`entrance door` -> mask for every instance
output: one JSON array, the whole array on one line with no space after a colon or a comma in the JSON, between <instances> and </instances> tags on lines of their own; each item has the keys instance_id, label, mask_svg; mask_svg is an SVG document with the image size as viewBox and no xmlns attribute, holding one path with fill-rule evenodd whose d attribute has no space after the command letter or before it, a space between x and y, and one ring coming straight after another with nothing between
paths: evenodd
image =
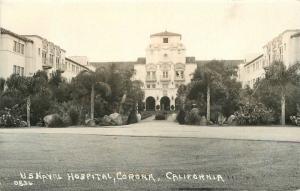
<instances>
[{"instance_id":1,"label":"entrance door","mask_svg":"<svg viewBox=\"0 0 300 191\"><path fill-rule=\"evenodd\" d=\"M155 109L155 98L151 96L149 97L147 97L146 102L146 110L149 111L154 111Z\"/></svg>"},{"instance_id":2,"label":"entrance door","mask_svg":"<svg viewBox=\"0 0 300 191\"><path fill-rule=\"evenodd\" d=\"M165 96L161 98L160 102L161 110L171 111L170 110L170 99L166 96Z\"/></svg>"}]
</instances>

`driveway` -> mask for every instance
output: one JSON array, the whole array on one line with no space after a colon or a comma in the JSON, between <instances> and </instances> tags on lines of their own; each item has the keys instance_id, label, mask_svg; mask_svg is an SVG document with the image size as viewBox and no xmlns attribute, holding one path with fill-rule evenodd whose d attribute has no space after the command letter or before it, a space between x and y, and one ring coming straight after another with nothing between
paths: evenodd
<instances>
[{"instance_id":1,"label":"driveway","mask_svg":"<svg viewBox=\"0 0 300 191\"><path fill-rule=\"evenodd\" d=\"M300 128L296 127L266 126L224 126L220 127L214 126L202 126L180 125L172 121L166 120L158 121L151 118L139 123L124 126L106 127L79 127L57 128L28 128L0 129L0 134L11 133L31 133L62 134L89 134L111 136L131 136L154 137L176 137L199 138L228 139L247 140L285 141L292 142L300 142Z\"/></svg>"}]
</instances>

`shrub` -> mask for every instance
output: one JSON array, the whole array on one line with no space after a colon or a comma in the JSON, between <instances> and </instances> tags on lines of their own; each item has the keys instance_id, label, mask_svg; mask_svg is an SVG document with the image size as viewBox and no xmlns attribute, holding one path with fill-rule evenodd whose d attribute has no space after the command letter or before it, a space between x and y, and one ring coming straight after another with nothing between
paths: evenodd
<instances>
[{"instance_id":1,"label":"shrub","mask_svg":"<svg viewBox=\"0 0 300 191\"><path fill-rule=\"evenodd\" d=\"M11 109L5 108L5 109L0 111L0 127L23 127L27 126L27 124L24 120L23 122L22 119L17 113L16 109L14 107Z\"/></svg>"},{"instance_id":2,"label":"shrub","mask_svg":"<svg viewBox=\"0 0 300 191\"><path fill-rule=\"evenodd\" d=\"M156 110L160 110L160 105L156 105Z\"/></svg>"},{"instance_id":3,"label":"shrub","mask_svg":"<svg viewBox=\"0 0 300 191\"><path fill-rule=\"evenodd\" d=\"M145 111L141 112L141 120L145 119L152 116L153 114L153 112L151 111Z\"/></svg>"},{"instance_id":4,"label":"shrub","mask_svg":"<svg viewBox=\"0 0 300 191\"><path fill-rule=\"evenodd\" d=\"M43 117L48 114L47 113L49 109L51 106L51 102L49 97L42 95L38 95L40 96L33 96L31 102L31 123L32 125L41 124L43 120Z\"/></svg>"},{"instance_id":5,"label":"shrub","mask_svg":"<svg viewBox=\"0 0 300 191\"><path fill-rule=\"evenodd\" d=\"M158 112L155 116L155 120L165 120L166 118L166 114L163 112Z\"/></svg>"},{"instance_id":6,"label":"shrub","mask_svg":"<svg viewBox=\"0 0 300 191\"><path fill-rule=\"evenodd\" d=\"M180 110L176 118L176 119L179 123L180 124L185 124L185 118L186 114L184 110L182 109L180 109Z\"/></svg>"},{"instance_id":7,"label":"shrub","mask_svg":"<svg viewBox=\"0 0 300 191\"><path fill-rule=\"evenodd\" d=\"M79 121L80 114L73 106L72 109L71 107L69 111L70 123L72 125L77 125Z\"/></svg>"},{"instance_id":8,"label":"shrub","mask_svg":"<svg viewBox=\"0 0 300 191\"><path fill-rule=\"evenodd\" d=\"M174 111L175 107L174 105L171 105L171 110Z\"/></svg>"},{"instance_id":9,"label":"shrub","mask_svg":"<svg viewBox=\"0 0 300 191\"><path fill-rule=\"evenodd\" d=\"M290 119L293 125L300 126L300 116L290 116Z\"/></svg>"},{"instance_id":10,"label":"shrub","mask_svg":"<svg viewBox=\"0 0 300 191\"><path fill-rule=\"evenodd\" d=\"M50 127L62 127L66 126L63 120L59 115L55 114L52 119L48 125Z\"/></svg>"},{"instance_id":11,"label":"shrub","mask_svg":"<svg viewBox=\"0 0 300 191\"><path fill-rule=\"evenodd\" d=\"M129 115L127 120L127 124L131 124L139 122L138 121L136 113L136 110L132 110Z\"/></svg>"},{"instance_id":12,"label":"shrub","mask_svg":"<svg viewBox=\"0 0 300 191\"><path fill-rule=\"evenodd\" d=\"M262 104L249 104L241 106L239 111L235 112L236 119L238 124L241 125L257 125L268 124L272 124L275 122L274 113L273 111L267 108Z\"/></svg>"},{"instance_id":13,"label":"shrub","mask_svg":"<svg viewBox=\"0 0 300 191\"><path fill-rule=\"evenodd\" d=\"M198 108L194 108L189 112L188 113L185 118L185 122L188 124L199 124L200 122L201 116L199 114L199 110Z\"/></svg>"}]
</instances>

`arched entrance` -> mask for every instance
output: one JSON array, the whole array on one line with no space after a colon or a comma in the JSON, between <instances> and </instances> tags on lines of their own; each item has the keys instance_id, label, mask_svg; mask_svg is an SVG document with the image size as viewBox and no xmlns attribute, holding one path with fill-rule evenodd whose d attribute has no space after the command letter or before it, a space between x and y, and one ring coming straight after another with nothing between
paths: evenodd
<instances>
[{"instance_id":1,"label":"arched entrance","mask_svg":"<svg viewBox=\"0 0 300 191\"><path fill-rule=\"evenodd\" d=\"M146 110L149 111L154 111L155 109L155 98L151 96L150 96L146 98Z\"/></svg>"},{"instance_id":2,"label":"arched entrance","mask_svg":"<svg viewBox=\"0 0 300 191\"><path fill-rule=\"evenodd\" d=\"M161 110L164 110L169 111L170 109L170 99L166 96L165 96L161 98L160 101L160 106Z\"/></svg>"}]
</instances>

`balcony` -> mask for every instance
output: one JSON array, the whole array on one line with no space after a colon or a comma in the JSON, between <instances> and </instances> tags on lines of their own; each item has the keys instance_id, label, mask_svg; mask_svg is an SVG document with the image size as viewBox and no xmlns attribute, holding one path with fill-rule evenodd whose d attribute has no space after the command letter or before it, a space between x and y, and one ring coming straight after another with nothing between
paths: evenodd
<instances>
[{"instance_id":1,"label":"balcony","mask_svg":"<svg viewBox=\"0 0 300 191\"><path fill-rule=\"evenodd\" d=\"M42 62L43 64L42 65L43 69L48 70L46 69L51 69L53 66L53 64L48 61L44 60Z\"/></svg>"},{"instance_id":2,"label":"balcony","mask_svg":"<svg viewBox=\"0 0 300 191\"><path fill-rule=\"evenodd\" d=\"M153 77L149 76L146 76L146 82L156 82L157 81L156 76L151 76Z\"/></svg>"},{"instance_id":3,"label":"balcony","mask_svg":"<svg viewBox=\"0 0 300 191\"><path fill-rule=\"evenodd\" d=\"M60 65L57 69L58 72L63 73L65 72L66 68L67 67L63 66Z\"/></svg>"},{"instance_id":4,"label":"balcony","mask_svg":"<svg viewBox=\"0 0 300 191\"><path fill-rule=\"evenodd\" d=\"M174 81L185 81L185 77L177 76L175 76Z\"/></svg>"},{"instance_id":5,"label":"balcony","mask_svg":"<svg viewBox=\"0 0 300 191\"><path fill-rule=\"evenodd\" d=\"M171 81L171 80L170 76L161 76L160 79L160 81Z\"/></svg>"}]
</instances>

